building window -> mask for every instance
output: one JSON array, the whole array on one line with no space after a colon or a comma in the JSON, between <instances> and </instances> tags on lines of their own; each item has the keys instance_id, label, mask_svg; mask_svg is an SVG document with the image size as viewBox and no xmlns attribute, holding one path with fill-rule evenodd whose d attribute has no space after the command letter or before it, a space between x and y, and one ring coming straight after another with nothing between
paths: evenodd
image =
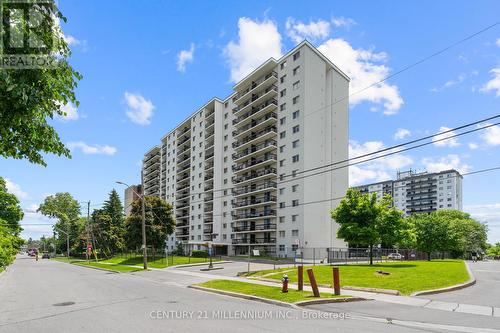
<instances>
[{"instance_id":1,"label":"building window","mask_svg":"<svg viewBox=\"0 0 500 333\"><path fill-rule=\"evenodd\" d=\"M284 238L285 236L285 232L286 231L282 230L280 231L279 232L279 237Z\"/></svg>"},{"instance_id":2,"label":"building window","mask_svg":"<svg viewBox=\"0 0 500 333\"><path fill-rule=\"evenodd\" d=\"M286 89L283 89L280 93L280 97L282 97L286 96Z\"/></svg>"},{"instance_id":3,"label":"building window","mask_svg":"<svg viewBox=\"0 0 500 333\"><path fill-rule=\"evenodd\" d=\"M280 66L281 70L285 69L287 65L287 63L285 60Z\"/></svg>"},{"instance_id":4,"label":"building window","mask_svg":"<svg viewBox=\"0 0 500 333\"><path fill-rule=\"evenodd\" d=\"M295 133L299 132L299 125L294 126L292 129L294 134Z\"/></svg>"},{"instance_id":5,"label":"building window","mask_svg":"<svg viewBox=\"0 0 500 333\"><path fill-rule=\"evenodd\" d=\"M280 202L279 207L281 208L285 208L285 202Z\"/></svg>"},{"instance_id":6,"label":"building window","mask_svg":"<svg viewBox=\"0 0 500 333\"><path fill-rule=\"evenodd\" d=\"M285 245L281 244L279 246L279 251L284 252L285 250Z\"/></svg>"},{"instance_id":7,"label":"building window","mask_svg":"<svg viewBox=\"0 0 500 333\"><path fill-rule=\"evenodd\" d=\"M292 188L292 192L297 192L298 188L299 185L297 184L295 185L293 185Z\"/></svg>"},{"instance_id":8,"label":"building window","mask_svg":"<svg viewBox=\"0 0 500 333\"><path fill-rule=\"evenodd\" d=\"M280 105L280 111L282 111L286 110L286 103L284 103Z\"/></svg>"},{"instance_id":9,"label":"building window","mask_svg":"<svg viewBox=\"0 0 500 333\"><path fill-rule=\"evenodd\" d=\"M282 223L286 222L285 221L285 217L284 216L280 216L279 218L279 222Z\"/></svg>"},{"instance_id":10,"label":"building window","mask_svg":"<svg viewBox=\"0 0 500 333\"><path fill-rule=\"evenodd\" d=\"M280 78L280 83L283 83L281 84L285 83L286 78L286 74L284 75Z\"/></svg>"},{"instance_id":11,"label":"building window","mask_svg":"<svg viewBox=\"0 0 500 333\"><path fill-rule=\"evenodd\" d=\"M294 119L295 119L299 117L299 110L298 110L292 113L293 120Z\"/></svg>"},{"instance_id":12,"label":"building window","mask_svg":"<svg viewBox=\"0 0 500 333\"><path fill-rule=\"evenodd\" d=\"M286 131L284 131L280 133L280 138L282 139L286 137Z\"/></svg>"},{"instance_id":13,"label":"building window","mask_svg":"<svg viewBox=\"0 0 500 333\"><path fill-rule=\"evenodd\" d=\"M280 160L279 164L281 168L282 167L285 165L285 160L283 159L284 160Z\"/></svg>"},{"instance_id":14,"label":"building window","mask_svg":"<svg viewBox=\"0 0 500 333\"><path fill-rule=\"evenodd\" d=\"M279 194L282 195L285 193L285 188L280 188L279 190Z\"/></svg>"},{"instance_id":15,"label":"building window","mask_svg":"<svg viewBox=\"0 0 500 333\"><path fill-rule=\"evenodd\" d=\"M297 90L299 89L299 85L300 81L295 81L297 82L293 83L292 88L292 90Z\"/></svg>"},{"instance_id":16,"label":"building window","mask_svg":"<svg viewBox=\"0 0 500 333\"><path fill-rule=\"evenodd\" d=\"M279 148L281 154L282 153L285 151L285 145L280 146L280 150Z\"/></svg>"},{"instance_id":17,"label":"building window","mask_svg":"<svg viewBox=\"0 0 500 333\"><path fill-rule=\"evenodd\" d=\"M292 230L292 236L294 236L298 237L299 233L299 231L297 230Z\"/></svg>"},{"instance_id":18,"label":"building window","mask_svg":"<svg viewBox=\"0 0 500 333\"><path fill-rule=\"evenodd\" d=\"M297 52L293 55L293 59L294 61L300 58L300 51Z\"/></svg>"},{"instance_id":19,"label":"building window","mask_svg":"<svg viewBox=\"0 0 500 333\"><path fill-rule=\"evenodd\" d=\"M298 66L293 69L293 74L294 76L300 73L300 66Z\"/></svg>"},{"instance_id":20,"label":"building window","mask_svg":"<svg viewBox=\"0 0 500 333\"><path fill-rule=\"evenodd\" d=\"M299 147L299 140L296 140L292 142L292 147L295 148Z\"/></svg>"},{"instance_id":21,"label":"building window","mask_svg":"<svg viewBox=\"0 0 500 333\"><path fill-rule=\"evenodd\" d=\"M292 215L292 222L296 222L298 220L298 216L300 215Z\"/></svg>"},{"instance_id":22,"label":"building window","mask_svg":"<svg viewBox=\"0 0 500 333\"><path fill-rule=\"evenodd\" d=\"M286 122L286 117L284 117L280 119L280 125L284 125Z\"/></svg>"},{"instance_id":23,"label":"building window","mask_svg":"<svg viewBox=\"0 0 500 333\"><path fill-rule=\"evenodd\" d=\"M294 105L298 103L299 101L299 97L301 96L295 96L292 101Z\"/></svg>"},{"instance_id":24,"label":"building window","mask_svg":"<svg viewBox=\"0 0 500 333\"><path fill-rule=\"evenodd\" d=\"M292 244L292 251L297 251L298 249L298 245L296 244Z\"/></svg>"},{"instance_id":25,"label":"building window","mask_svg":"<svg viewBox=\"0 0 500 333\"><path fill-rule=\"evenodd\" d=\"M299 155L294 155L292 158L292 162L295 163L299 161Z\"/></svg>"},{"instance_id":26,"label":"building window","mask_svg":"<svg viewBox=\"0 0 500 333\"><path fill-rule=\"evenodd\" d=\"M299 205L299 201L300 200L296 199L292 201L292 206L295 207Z\"/></svg>"}]
</instances>

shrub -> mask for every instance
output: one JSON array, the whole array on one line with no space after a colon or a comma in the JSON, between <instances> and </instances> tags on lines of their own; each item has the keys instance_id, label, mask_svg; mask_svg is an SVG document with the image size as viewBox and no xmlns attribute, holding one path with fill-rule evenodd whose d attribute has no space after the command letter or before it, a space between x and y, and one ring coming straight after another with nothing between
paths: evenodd
<instances>
[{"instance_id":1,"label":"shrub","mask_svg":"<svg viewBox=\"0 0 500 333\"><path fill-rule=\"evenodd\" d=\"M192 253L191 257L202 258L206 258L208 257L208 253L207 251L197 250L193 250Z\"/></svg>"}]
</instances>

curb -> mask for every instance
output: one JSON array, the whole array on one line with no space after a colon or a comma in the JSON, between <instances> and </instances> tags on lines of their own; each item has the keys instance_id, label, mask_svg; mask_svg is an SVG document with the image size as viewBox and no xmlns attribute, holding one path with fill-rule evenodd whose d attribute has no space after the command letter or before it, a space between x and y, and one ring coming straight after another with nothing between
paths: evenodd
<instances>
[{"instance_id":1,"label":"curb","mask_svg":"<svg viewBox=\"0 0 500 333\"><path fill-rule=\"evenodd\" d=\"M476 283L476 279L469 266L467 262L465 260L464 262L467 270L470 277L468 281L464 283L451 286L443 288L431 290L427 290L416 292L410 295L410 296L414 296L429 295L447 292L454 291L466 288L471 286L475 284Z\"/></svg>"},{"instance_id":2,"label":"curb","mask_svg":"<svg viewBox=\"0 0 500 333\"><path fill-rule=\"evenodd\" d=\"M204 287L193 285L191 285L187 288L208 292L244 299L248 300L257 301L265 303L284 307L293 308L294 303L289 303L263 298L256 296L249 295L232 292L215 289Z\"/></svg>"},{"instance_id":3,"label":"curb","mask_svg":"<svg viewBox=\"0 0 500 333\"><path fill-rule=\"evenodd\" d=\"M359 291L375 293L391 295L395 296L399 296L401 295L399 291L398 290L384 289L377 288L361 287L345 286L341 288L347 290Z\"/></svg>"},{"instance_id":4,"label":"curb","mask_svg":"<svg viewBox=\"0 0 500 333\"><path fill-rule=\"evenodd\" d=\"M369 300L364 298L358 297L346 297L342 298L325 299L311 300L301 301L294 303L292 303L298 306L304 306L320 304L337 303L355 302L358 301L365 301Z\"/></svg>"},{"instance_id":5,"label":"curb","mask_svg":"<svg viewBox=\"0 0 500 333\"><path fill-rule=\"evenodd\" d=\"M168 266L162 269L174 269L179 268L192 267L208 265L209 263L210 262L207 262L203 263L197 263L180 265ZM232 261L215 261L214 260L213 265L229 263L232 263Z\"/></svg>"}]
</instances>

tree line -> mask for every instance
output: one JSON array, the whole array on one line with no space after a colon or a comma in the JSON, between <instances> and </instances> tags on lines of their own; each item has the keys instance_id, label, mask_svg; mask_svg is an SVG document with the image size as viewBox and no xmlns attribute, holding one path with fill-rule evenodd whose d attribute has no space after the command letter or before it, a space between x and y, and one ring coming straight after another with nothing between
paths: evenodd
<instances>
[{"instance_id":1,"label":"tree line","mask_svg":"<svg viewBox=\"0 0 500 333\"><path fill-rule=\"evenodd\" d=\"M18 199L14 194L8 193L5 180L0 176L0 271L13 262L16 254L20 249L24 242L20 236L22 229L19 222L22 220L24 215L19 203Z\"/></svg>"},{"instance_id":2,"label":"tree line","mask_svg":"<svg viewBox=\"0 0 500 333\"><path fill-rule=\"evenodd\" d=\"M356 189L349 189L337 208L331 212L331 216L340 226L336 235L351 245L365 246L369 248L370 265L373 263L373 248L380 245L385 248L398 248L415 249L426 253L429 261L433 252L448 252L454 257L465 257L471 253L483 253L487 248L487 226L473 219L469 214L456 210L438 210L427 214L423 213L415 214L405 217L403 212L394 207L391 195L385 194L379 201L376 194L362 193Z\"/></svg>"},{"instance_id":3,"label":"tree line","mask_svg":"<svg viewBox=\"0 0 500 333\"><path fill-rule=\"evenodd\" d=\"M74 256L84 256L87 250L87 245L91 244L95 255L101 257L109 257L116 253L131 250L138 250L142 244L142 219L141 198L133 202L130 216L125 218L123 206L119 195L114 188L101 208L93 210L88 216L82 215L82 208L79 202L68 192L62 192L46 197L37 210L44 215L57 220L53 227L54 237L48 241L54 243L56 252L67 253L67 236L69 239L69 253ZM154 249L163 250L168 236L173 233L175 226L172 206L161 198L146 196L145 201L145 218L147 245Z\"/></svg>"}]
</instances>

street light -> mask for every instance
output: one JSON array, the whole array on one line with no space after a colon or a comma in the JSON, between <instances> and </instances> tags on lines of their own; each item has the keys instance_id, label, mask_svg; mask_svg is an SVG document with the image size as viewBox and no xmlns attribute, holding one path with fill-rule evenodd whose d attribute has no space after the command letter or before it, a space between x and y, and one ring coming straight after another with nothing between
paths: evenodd
<instances>
[{"instance_id":1,"label":"street light","mask_svg":"<svg viewBox=\"0 0 500 333\"><path fill-rule=\"evenodd\" d=\"M142 221L142 238L143 260L143 264L144 270L148 270L147 260L146 239L145 217L145 199L143 195L138 193L131 187L127 184L123 182L119 181L116 181L117 184L123 185L132 190L135 194L141 198ZM141 192L144 187L143 186L143 175L141 171Z\"/></svg>"}]
</instances>

